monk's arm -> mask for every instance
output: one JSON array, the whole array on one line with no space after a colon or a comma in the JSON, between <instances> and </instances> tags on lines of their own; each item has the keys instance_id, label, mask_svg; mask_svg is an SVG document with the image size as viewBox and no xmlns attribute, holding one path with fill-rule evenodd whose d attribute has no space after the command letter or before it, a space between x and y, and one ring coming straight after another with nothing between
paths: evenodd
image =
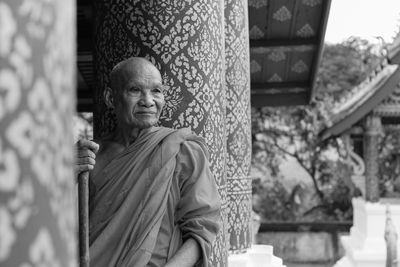
<instances>
[{"instance_id":1,"label":"monk's arm","mask_svg":"<svg viewBox=\"0 0 400 267\"><path fill-rule=\"evenodd\" d=\"M195 265L195 264L199 259L201 255L201 250L199 245L196 240L192 238L188 238L183 244L179 250L176 253L167 263L164 267L191 267Z\"/></svg>"}]
</instances>

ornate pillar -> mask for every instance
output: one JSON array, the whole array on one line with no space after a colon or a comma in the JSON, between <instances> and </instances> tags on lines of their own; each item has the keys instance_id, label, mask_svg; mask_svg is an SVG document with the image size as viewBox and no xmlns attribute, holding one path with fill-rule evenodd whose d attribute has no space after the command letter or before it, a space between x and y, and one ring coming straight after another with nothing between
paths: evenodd
<instances>
[{"instance_id":1,"label":"ornate pillar","mask_svg":"<svg viewBox=\"0 0 400 267\"><path fill-rule=\"evenodd\" d=\"M378 151L379 139L382 133L382 127L380 117L372 114L366 117L365 125L364 142L364 154L365 168L366 190L366 200L372 202L379 202L379 180L378 173L379 169L378 162Z\"/></svg>"},{"instance_id":2,"label":"ornate pillar","mask_svg":"<svg viewBox=\"0 0 400 267\"><path fill-rule=\"evenodd\" d=\"M94 56L96 77L95 108L94 119L95 135L101 135L113 128L113 116L102 104L102 93L109 80L108 76L112 66L123 59L133 56L143 56L148 58L160 69L167 87L166 96L167 104L161 119L163 125L176 128L188 127L205 138L210 152L211 169L216 179L223 202L222 213L225 223L214 245L213 252L212 266L226 266L227 255L226 240L226 212L227 208L225 166L226 135L225 130L225 97L224 30L223 1L208 0L194 1L131 1L127 0L117 1L103 1L95 1L95 52Z\"/></svg>"},{"instance_id":3,"label":"ornate pillar","mask_svg":"<svg viewBox=\"0 0 400 267\"><path fill-rule=\"evenodd\" d=\"M0 2L0 225L0 266L77 266L76 245L76 233L73 161L72 117L75 107L75 1L69 0L10 0Z\"/></svg>"},{"instance_id":4,"label":"ornate pillar","mask_svg":"<svg viewBox=\"0 0 400 267\"><path fill-rule=\"evenodd\" d=\"M248 8L247 1L241 0L225 0L225 51L226 73L226 97L227 101L226 110L227 154L227 169L228 201L229 205L228 214L228 234L231 252L238 252L243 251L251 246L252 236L250 220L252 208L250 167L251 161L251 117L250 94L250 71L249 62L250 54L249 50L248 17Z\"/></svg>"}]
</instances>

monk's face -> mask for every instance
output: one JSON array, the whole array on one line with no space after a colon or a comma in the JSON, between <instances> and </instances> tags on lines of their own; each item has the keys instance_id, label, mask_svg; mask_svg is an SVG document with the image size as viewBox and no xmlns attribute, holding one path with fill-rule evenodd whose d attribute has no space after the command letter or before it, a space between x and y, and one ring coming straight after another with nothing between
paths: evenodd
<instances>
[{"instance_id":1,"label":"monk's face","mask_svg":"<svg viewBox=\"0 0 400 267\"><path fill-rule=\"evenodd\" d=\"M150 127L157 123L165 102L161 75L157 68L149 62L141 59L125 63L123 66L117 76L116 81L112 82L112 86L117 88L114 99L114 108L118 123L128 127L140 128L141 129Z\"/></svg>"}]
</instances>

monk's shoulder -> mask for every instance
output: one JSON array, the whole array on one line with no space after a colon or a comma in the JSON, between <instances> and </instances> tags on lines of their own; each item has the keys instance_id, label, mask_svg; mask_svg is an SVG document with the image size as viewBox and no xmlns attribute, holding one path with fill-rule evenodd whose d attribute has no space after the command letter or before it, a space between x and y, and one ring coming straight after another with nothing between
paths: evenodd
<instances>
[{"instance_id":1,"label":"monk's shoulder","mask_svg":"<svg viewBox=\"0 0 400 267\"><path fill-rule=\"evenodd\" d=\"M174 129L168 128L166 129L170 129L172 133L170 136L182 142L185 141L197 141L204 142L204 140L201 136L197 135L194 131L189 128L184 128Z\"/></svg>"},{"instance_id":2,"label":"monk's shoulder","mask_svg":"<svg viewBox=\"0 0 400 267\"><path fill-rule=\"evenodd\" d=\"M180 140L180 147L178 155L178 158L187 158L187 159L191 158L191 160L197 161L198 158L206 158L208 161L209 155L208 147L204 138L198 135L189 128L183 128L178 130L177 129L177 134Z\"/></svg>"}]
</instances>

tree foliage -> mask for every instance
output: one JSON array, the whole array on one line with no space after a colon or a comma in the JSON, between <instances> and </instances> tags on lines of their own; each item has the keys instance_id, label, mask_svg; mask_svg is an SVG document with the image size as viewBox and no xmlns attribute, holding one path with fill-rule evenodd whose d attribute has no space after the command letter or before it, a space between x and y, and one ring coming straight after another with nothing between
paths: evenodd
<instances>
[{"instance_id":1,"label":"tree foliage","mask_svg":"<svg viewBox=\"0 0 400 267\"><path fill-rule=\"evenodd\" d=\"M345 93L362 82L375 68L380 63L381 57L384 52L384 45L380 44L373 44L365 40L359 38L353 37L342 43L338 44L326 44L324 48L323 56L320 63L316 83L317 101L326 102L326 99L336 101Z\"/></svg>"},{"instance_id":2,"label":"tree foliage","mask_svg":"<svg viewBox=\"0 0 400 267\"><path fill-rule=\"evenodd\" d=\"M323 141L319 138L319 134L326 124L333 106L338 99L344 94L364 80L380 61L379 47L359 38L353 38L341 44L326 45L324 51L317 77L316 88L316 97L310 105L289 107L271 108L265 107L252 110L253 156L253 166L260 169L267 168L272 178L274 186L267 186L258 180L255 184L254 192L261 192L263 187L268 188L278 188L269 192L282 200L284 204L270 203L276 207L282 207L282 215L277 215L278 219L287 219L291 217L288 212L298 217L312 215L323 219L332 218L338 220L351 219L351 198L357 192L350 180L350 170L346 162L346 152L340 138ZM296 192L286 192L279 185L279 165L289 157L294 158L297 162L311 177L316 200L313 205L300 214L296 212L292 197ZM272 201L272 196L264 196L264 200ZM264 210L264 214L267 218L272 212ZM293 190L298 190L295 186Z\"/></svg>"}]
</instances>

